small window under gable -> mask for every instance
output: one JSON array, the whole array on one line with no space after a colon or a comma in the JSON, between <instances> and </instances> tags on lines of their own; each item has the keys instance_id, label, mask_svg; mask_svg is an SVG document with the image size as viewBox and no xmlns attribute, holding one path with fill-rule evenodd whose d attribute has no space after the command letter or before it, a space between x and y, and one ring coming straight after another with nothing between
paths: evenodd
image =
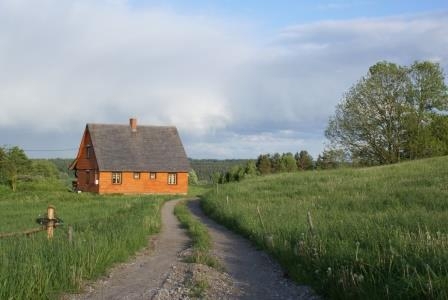
<instances>
[{"instance_id":1,"label":"small window under gable","mask_svg":"<svg viewBox=\"0 0 448 300\"><path fill-rule=\"evenodd\" d=\"M92 145L88 144L86 146L86 157L87 159L91 158Z\"/></svg>"}]
</instances>

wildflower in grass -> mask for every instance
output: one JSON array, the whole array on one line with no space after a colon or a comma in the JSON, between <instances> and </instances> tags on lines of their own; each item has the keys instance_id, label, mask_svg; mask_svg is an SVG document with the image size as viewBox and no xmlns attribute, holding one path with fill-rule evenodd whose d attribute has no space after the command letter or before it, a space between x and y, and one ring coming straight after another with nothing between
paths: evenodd
<instances>
[{"instance_id":1,"label":"wildflower in grass","mask_svg":"<svg viewBox=\"0 0 448 300\"><path fill-rule=\"evenodd\" d=\"M365 277L361 274L354 273L353 276L354 281L355 283L359 283L363 282L364 278Z\"/></svg>"}]
</instances>

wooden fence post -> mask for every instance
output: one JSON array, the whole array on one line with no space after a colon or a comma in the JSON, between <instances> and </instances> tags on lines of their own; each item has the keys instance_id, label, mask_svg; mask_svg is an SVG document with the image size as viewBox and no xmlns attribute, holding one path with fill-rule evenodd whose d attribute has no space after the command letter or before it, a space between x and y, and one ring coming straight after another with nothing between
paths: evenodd
<instances>
[{"instance_id":1,"label":"wooden fence post","mask_svg":"<svg viewBox=\"0 0 448 300\"><path fill-rule=\"evenodd\" d=\"M47 216L48 220L47 229L47 237L48 239L52 239L54 234L55 211L55 207L51 205L49 205L47 209Z\"/></svg>"},{"instance_id":2,"label":"wooden fence post","mask_svg":"<svg viewBox=\"0 0 448 300\"><path fill-rule=\"evenodd\" d=\"M68 227L68 240L70 244L72 243L73 239L73 228L70 224Z\"/></svg>"},{"instance_id":3,"label":"wooden fence post","mask_svg":"<svg viewBox=\"0 0 448 300\"><path fill-rule=\"evenodd\" d=\"M308 222L311 235L314 236L315 233L311 213L309 210L307 213L307 220Z\"/></svg>"}]
</instances>

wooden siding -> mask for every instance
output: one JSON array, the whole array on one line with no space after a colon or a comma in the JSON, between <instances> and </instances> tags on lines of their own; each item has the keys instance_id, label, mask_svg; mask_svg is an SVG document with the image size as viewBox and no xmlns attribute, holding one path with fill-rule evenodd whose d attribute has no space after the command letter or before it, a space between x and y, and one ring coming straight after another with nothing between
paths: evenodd
<instances>
[{"instance_id":1,"label":"wooden siding","mask_svg":"<svg viewBox=\"0 0 448 300\"><path fill-rule=\"evenodd\" d=\"M94 182L99 176L98 168L96 158L94 151L93 146L90 147L90 152L88 156L87 149L87 145L92 145L92 142L89 131L86 129L82 138L78 155L76 164L77 184L77 189L86 192L94 192L98 193L100 187Z\"/></svg>"},{"instance_id":2,"label":"wooden siding","mask_svg":"<svg viewBox=\"0 0 448 300\"><path fill-rule=\"evenodd\" d=\"M157 172L156 179L152 180L150 177L149 172L140 172L140 179L134 179L134 172L122 172L121 184L112 184L112 172L100 172L99 177L99 188L98 192L101 194L113 193L132 194L186 194L188 190L188 173L184 172L177 172L177 183L173 185L168 185L168 172Z\"/></svg>"}]
</instances>

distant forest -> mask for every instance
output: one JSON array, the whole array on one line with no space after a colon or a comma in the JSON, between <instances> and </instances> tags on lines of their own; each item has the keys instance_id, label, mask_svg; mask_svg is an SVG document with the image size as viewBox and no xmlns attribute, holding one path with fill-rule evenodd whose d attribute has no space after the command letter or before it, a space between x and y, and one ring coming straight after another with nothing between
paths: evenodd
<instances>
[{"instance_id":1,"label":"distant forest","mask_svg":"<svg viewBox=\"0 0 448 300\"><path fill-rule=\"evenodd\" d=\"M228 159L224 160L212 159L189 159L191 167L196 173L199 181L204 182L213 182L213 176L217 176L214 174L224 174L230 171L232 167L239 166L244 166L250 161L254 161L256 160L242 159Z\"/></svg>"}]
</instances>

